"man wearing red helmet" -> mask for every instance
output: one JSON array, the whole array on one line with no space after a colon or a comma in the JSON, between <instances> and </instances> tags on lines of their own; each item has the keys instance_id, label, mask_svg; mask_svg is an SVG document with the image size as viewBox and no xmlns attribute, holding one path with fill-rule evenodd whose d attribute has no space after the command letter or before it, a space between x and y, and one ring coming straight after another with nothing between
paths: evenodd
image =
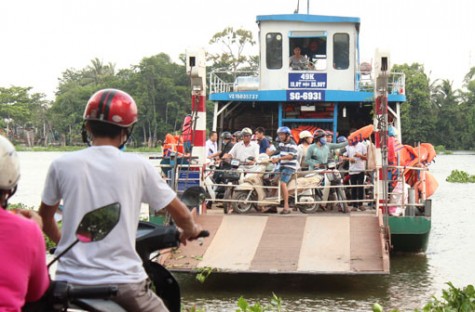
<instances>
[{"instance_id":1,"label":"man wearing red helmet","mask_svg":"<svg viewBox=\"0 0 475 312\"><path fill-rule=\"evenodd\" d=\"M129 311L167 311L162 301L149 288L149 282L141 261L135 250L135 242L137 227L142 201L156 211L165 208L183 231L181 239L183 243L198 236L202 228L195 223L190 212L147 160L134 154L124 153L119 150L127 141L137 120L137 107L131 96L122 91L114 89L105 89L97 92L92 96L87 104L84 115L84 140L88 142L91 137L91 147L64 155L51 163L46 180L39 212L44 222L44 231L52 240L58 244L56 254L60 253L76 239L74 231L82 218L86 213L99 207L118 202L122 207L119 223L104 240L88 244L78 244L61 258L57 268L56 279L80 285L118 284L120 290L114 300ZM61 200L64 204L62 233L54 222L54 214Z\"/></svg>"}]
</instances>

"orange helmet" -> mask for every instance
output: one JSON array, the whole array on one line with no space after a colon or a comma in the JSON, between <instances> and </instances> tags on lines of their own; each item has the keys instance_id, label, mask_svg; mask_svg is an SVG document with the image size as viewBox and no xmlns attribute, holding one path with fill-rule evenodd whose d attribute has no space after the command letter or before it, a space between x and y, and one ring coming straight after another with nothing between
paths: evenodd
<instances>
[{"instance_id":1,"label":"orange helmet","mask_svg":"<svg viewBox=\"0 0 475 312\"><path fill-rule=\"evenodd\" d=\"M120 127L127 128L137 122L138 118L137 107L135 102L129 94L123 91L116 89L103 89L96 92L89 100L86 106L85 111L83 116L84 120L94 120L109 123Z\"/></svg>"}]
</instances>

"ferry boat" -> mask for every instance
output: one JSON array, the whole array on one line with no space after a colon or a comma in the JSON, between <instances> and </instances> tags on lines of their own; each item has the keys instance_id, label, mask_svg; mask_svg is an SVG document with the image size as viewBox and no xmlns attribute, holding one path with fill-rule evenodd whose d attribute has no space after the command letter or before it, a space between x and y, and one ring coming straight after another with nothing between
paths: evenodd
<instances>
[{"instance_id":1,"label":"ferry boat","mask_svg":"<svg viewBox=\"0 0 475 312\"><path fill-rule=\"evenodd\" d=\"M365 186L373 196L362 201L373 208L363 212L340 213L320 212L313 214L270 215L255 212L245 215L227 215L216 209L209 211L203 208L198 220L212 233L203 245L189 244L176 255L164 258L162 262L173 271L198 271L209 267L218 272L237 273L352 274L386 274L390 272L389 255L392 251L421 252L426 251L431 224L431 202L427 193L427 186L433 191L437 185L427 185L427 149L422 154L420 146L412 148L411 163L388 164L388 125L397 128L397 140L402 143L400 111L406 100L404 74L391 72L390 53L377 49L372 64L360 60L360 19L356 17L327 16L304 14L257 15L256 21L259 28L259 69L254 72L212 71L209 76L209 100L214 103L213 130L218 132L239 130L245 127L263 127L274 137L278 126L288 126L296 136L301 129L329 129L335 134L349 136L352 128L360 129L372 124L372 133L363 138L373 137L376 165L371 174L375 181ZM292 67L289 60L297 46L303 54L309 53L308 62L302 67ZM188 67L198 63L197 54L187 54ZM398 194L393 192L399 180L402 186ZM312 45L318 46L313 52L309 51ZM406 184L410 175L413 185ZM399 215L390 212L396 208ZM399 201L391 200L394 194Z\"/></svg>"}]
</instances>

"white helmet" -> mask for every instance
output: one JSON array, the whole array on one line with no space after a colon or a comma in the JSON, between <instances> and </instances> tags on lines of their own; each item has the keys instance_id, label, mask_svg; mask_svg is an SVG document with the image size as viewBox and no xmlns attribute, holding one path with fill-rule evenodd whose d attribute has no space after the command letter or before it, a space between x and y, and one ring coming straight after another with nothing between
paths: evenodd
<instances>
[{"instance_id":1,"label":"white helmet","mask_svg":"<svg viewBox=\"0 0 475 312\"><path fill-rule=\"evenodd\" d=\"M20 177L20 168L18 155L14 147L10 141L6 138L0 135L0 190L9 191L15 188L17 184Z\"/></svg>"},{"instance_id":2,"label":"white helmet","mask_svg":"<svg viewBox=\"0 0 475 312\"><path fill-rule=\"evenodd\" d=\"M251 129L246 127L245 129L244 127L241 131L241 134L242 136L247 135L251 135L253 134Z\"/></svg>"},{"instance_id":3,"label":"white helmet","mask_svg":"<svg viewBox=\"0 0 475 312\"><path fill-rule=\"evenodd\" d=\"M312 138L313 136L310 131L304 130L299 133L299 138L302 139L308 138Z\"/></svg>"}]
</instances>

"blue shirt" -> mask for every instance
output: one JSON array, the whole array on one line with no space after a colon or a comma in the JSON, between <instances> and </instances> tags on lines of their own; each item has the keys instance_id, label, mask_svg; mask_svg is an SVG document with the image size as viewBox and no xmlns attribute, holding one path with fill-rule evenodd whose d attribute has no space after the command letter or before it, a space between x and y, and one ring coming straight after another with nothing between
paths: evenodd
<instances>
[{"instance_id":1,"label":"blue shirt","mask_svg":"<svg viewBox=\"0 0 475 312\"><path fill-rule=\"evenodd\" d=\"M269 148L270 144L268 140L266 138L262 138L264 139L260 140L259 145L259 152L260 154L265 153L266 153L268 148Z\"/></svg>"}]
</instances>

